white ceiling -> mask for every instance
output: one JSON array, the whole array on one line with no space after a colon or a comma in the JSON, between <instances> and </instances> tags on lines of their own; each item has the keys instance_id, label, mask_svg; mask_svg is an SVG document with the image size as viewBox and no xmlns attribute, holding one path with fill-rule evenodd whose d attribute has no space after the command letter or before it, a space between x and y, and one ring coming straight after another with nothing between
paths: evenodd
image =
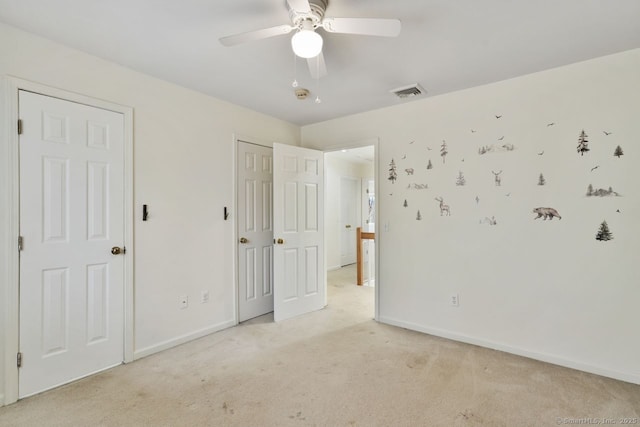
<instances>
[{"instance_id":1,"label":"white ceiling","mask_svg":"<svg viewBox=\"0 0 640 427\"><path fill-rule=\"evenodd\" d=\"M325 43L323 51L329 74L318 81L311 79L305 62L299 60L294 75L294 57L290 47L290 34L230 48L224 47L217 40L224 36L289 23L286 0L0 0L0 21L148 74L299 125L304 125L405 102L388 93L392 89L414 83L420 83L432 96L518 76L626 50L640 47L640 0L330 0L325 16L345 17L399 18L403 24L398 38L386 38L322 33ZM291 84L294 77L313 94L305 101L296 100ZM323 103L313 103L317 95Z\"/></svg>"}]
</instances>

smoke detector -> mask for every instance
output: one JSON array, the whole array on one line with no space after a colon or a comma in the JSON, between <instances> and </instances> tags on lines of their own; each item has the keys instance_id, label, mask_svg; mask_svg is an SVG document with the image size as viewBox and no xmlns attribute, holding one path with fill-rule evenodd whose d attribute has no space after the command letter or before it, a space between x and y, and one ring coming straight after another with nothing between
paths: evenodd
<instances>
[{"instance_id":1,"label":"smoke detector","mask_svg":"<svg viewBox=\"0 0 640 427\"><path fill-rule=\"evenodd\" d=\"M396 95L398 98L403 99L409 98L422 95L422 94L426 94L426 90L423 87L416 83L416 84L409 85L391 90L390 92Z\"/></svg>"},{"instance_id":2,"label":"smoke detector","mask_svg":"<svg viewBox=\"0 0 640 427\"><path fill-rule=\"evenodd\" d=\"M295 94L298 100L305 100L309 95L310 93L308 89L302 88L298 88L295 90Z\"/></svg>"}]
</instances>

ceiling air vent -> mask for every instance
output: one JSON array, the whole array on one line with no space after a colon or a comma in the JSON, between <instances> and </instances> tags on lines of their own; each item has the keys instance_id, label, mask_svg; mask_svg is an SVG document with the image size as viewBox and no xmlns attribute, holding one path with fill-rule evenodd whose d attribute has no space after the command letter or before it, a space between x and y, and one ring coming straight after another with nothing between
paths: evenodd
<instances>
[{"instance_id":1,"label":"ceiling air vent","mask_svg":"<svg viewBox=\"0 0 640 427\"><path fill-rule=\"evenodd\" d=\"M421 95L426 93L426 89L425 91L419 84L413 84L408 86L397 88L390 91L391 93L395 94L398 98L403 99L409 98Z\"/></svg>"}]
</instances>

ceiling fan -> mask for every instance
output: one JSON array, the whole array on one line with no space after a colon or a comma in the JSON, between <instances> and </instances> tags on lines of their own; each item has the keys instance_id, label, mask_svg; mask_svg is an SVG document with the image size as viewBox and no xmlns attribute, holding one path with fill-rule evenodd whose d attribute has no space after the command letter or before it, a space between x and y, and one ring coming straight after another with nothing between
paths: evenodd
<instances>
[{"instance_id":1,"label":"ceiling fan","mask_svg":"<svg viewBox=\"0 0 640 427\"><path fill-rule=\"evenodd\" d=\"M228 47L244 43L290 33L296 29L296 32L292 38L292 49L297 56L307 59L310 72L313 78L318 79L326 74L326 67L322 51L323 39L316 29L321 28L330 33L336 33L395 37L400 33L401 27L400 21L396 19L362 18L332 18L324 16L329 0L286 0L289 11L291 23L263 29L223 37L219 39L221 44Z\"/></svg>"}]
</instances>

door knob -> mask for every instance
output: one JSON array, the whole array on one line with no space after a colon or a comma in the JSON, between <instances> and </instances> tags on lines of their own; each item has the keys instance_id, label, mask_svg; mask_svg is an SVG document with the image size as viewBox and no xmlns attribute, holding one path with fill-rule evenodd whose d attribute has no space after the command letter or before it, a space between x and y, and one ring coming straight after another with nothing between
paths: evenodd
<instances>
[{"instance_id":1,"label":"door knob","mask_svg":"<svg viewBox=\"0 0 640 427\"><path fill-rule=\"evenodd\" d=\"M284 240L282 238L278 238L280 239L277 239L277 244L281 244L280 245L284 244Z\"/></svg>"},{"instance_id":2,"label":"door knob","mask_svg":"<svg viewBox=\"0 0 640 427\"><path fill-rule=\"evenodd\" d=\"M113 248L112 246L111 253L114 255L124 254L125 252L126 251L122 248L115 246Z\"/></svg>"},{"instance_id":3,"label":"door knob","mask_svg":"<svg viewBox=\"0 0 640 427\"><path fill-rule=\"evenodd\" d=\"M243 237L242 236L239 240L239 241L241 244L245 244L249 242L249 240L247 238Z\"/></svg>"}]
</instances>

